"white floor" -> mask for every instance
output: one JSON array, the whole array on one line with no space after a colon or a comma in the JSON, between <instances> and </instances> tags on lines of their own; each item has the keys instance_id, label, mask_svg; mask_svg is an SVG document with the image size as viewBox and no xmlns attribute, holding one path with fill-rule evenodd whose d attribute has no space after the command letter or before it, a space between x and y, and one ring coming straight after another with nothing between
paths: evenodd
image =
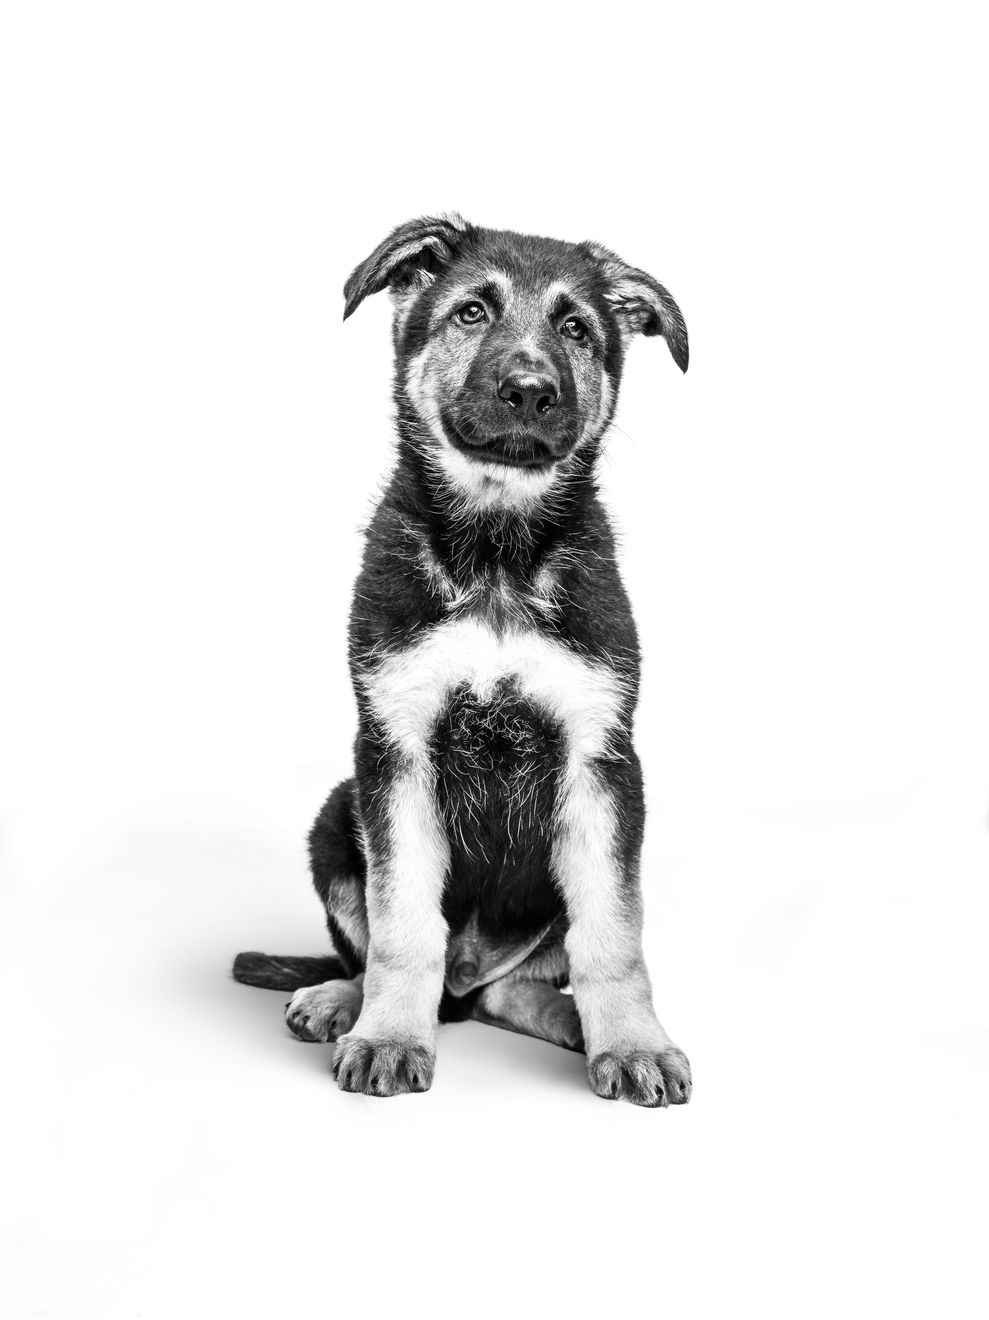
<instances>
[{"instance_id":1,"label":"white floor","mask_svg":"<svg viewBox=\"0 0 989 1320\"><path fill-rule=\"evenodd\" d=\"M662 1018L693 1058L696 1094L689 1108L651 1112L599 1101L585 1088L582 1057L474 1023L444 1028L433 1091L386 1101L340 1095L329 1075L330 1047L297 1043L282 1025L283 995L236 986L225 972L238 947L320 952L324 944L316 901L308 889L299 834L165 819L120 825L113 845L42 889L13 888L5 905L6 1067L4 1141L4 1315L15 1317L343 1314L591 1314L601 1311L770 1316L984 1315L985 1117L989 1068L982 967L984 839L976 833L939 861L943 880L933 904L925 877L944 841L911 826L910 803L866 823L837 819L832 828L728 814L705 823L683 819L673 802L652 832L662 851L648 857L648 945Z\"/></svg>"}]
</instances>

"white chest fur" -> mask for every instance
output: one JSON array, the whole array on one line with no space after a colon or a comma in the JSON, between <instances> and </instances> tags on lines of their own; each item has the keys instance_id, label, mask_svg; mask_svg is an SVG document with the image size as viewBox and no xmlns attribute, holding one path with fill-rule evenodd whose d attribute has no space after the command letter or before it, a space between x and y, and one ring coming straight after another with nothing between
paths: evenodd
<instances>
[{"instance_id":1,"label":"white chest fur","mask_svg":"<svg viewBox=\"0 0 989 1320\"><path fill-rule=\"evenodd\" d=\"M518 692L560 724L571 756L582 760L606 753L609 737L618 724L627 689L621 676L609 665L585 658L573 649L534 630L496 632L480 620L458 619L435 626L402 651L386 656L362 679L365 691L392 744L415 759L426 755L433 729L453 691L467 687L482 701L492 698L500 681L509 680Z\"/></svg>"}]
</instances>

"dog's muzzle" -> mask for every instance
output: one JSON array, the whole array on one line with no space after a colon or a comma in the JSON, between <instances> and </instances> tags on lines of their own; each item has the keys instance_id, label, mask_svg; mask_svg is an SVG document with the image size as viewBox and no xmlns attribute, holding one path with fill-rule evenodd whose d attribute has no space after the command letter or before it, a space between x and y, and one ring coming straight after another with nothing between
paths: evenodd
<instances>
[{"instance_id":1,"label":"dog's muzzle","mask_svg":"<svg viewBox=\"0 0 989 1320\"><path fill-rule=\"evenodd\" d=\"M492 435L472 429L468 423L457 424L450 415L444 415L443 422L447 436L454 447L476 461L532 469L546 468L565 455L571 447L570 437L555 434L545 435L533 428L527 427Z\"/></svg>"}]
</instances>

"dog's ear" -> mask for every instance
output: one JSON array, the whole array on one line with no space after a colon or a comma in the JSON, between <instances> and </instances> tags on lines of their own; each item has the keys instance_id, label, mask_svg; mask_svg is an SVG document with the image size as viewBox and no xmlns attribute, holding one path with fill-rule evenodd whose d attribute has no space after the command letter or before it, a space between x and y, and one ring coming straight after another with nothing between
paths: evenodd
<instances>
[{"instance_id":1,"label":"dog's ear","mask_svg":"<svg viewBox=\"0 0 989 1320\"><path fill-rule=\"evenodd\" d=\"M601 264L607 281L605 294L619 321L624 338L638 332L647 336L662 335L666 340L673 359L683 372L687 370L689 358L688 334L683 316L677 304L665 287L645 272L629 266L613 253L598 244L591 244L591 248Z\"/></svg>"},{"instance_id":2,"label":"dog's ear","mask_svg":"<svg viewBox=\"0 0 989 1320\"><path fill-rule=\"evenodd\" d=\"M388 287L396 291L425 288L435 279L438 271L450 261L470 227L458 214L441 217L425 217L410 221L394 230L351 274L344 287L345 304L344 319L348 318L366 297Z\"/></svg>"}]
</instances>

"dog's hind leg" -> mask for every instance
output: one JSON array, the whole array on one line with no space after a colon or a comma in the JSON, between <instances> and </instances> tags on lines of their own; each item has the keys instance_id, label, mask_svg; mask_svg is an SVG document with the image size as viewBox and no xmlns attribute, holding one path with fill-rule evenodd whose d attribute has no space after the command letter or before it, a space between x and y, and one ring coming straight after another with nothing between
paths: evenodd
<instances>
[{"instance_id":1,"label":"dog's hind leg","mask_svg":"<svg viewBox=\"0 0 989 1320\"><path fill-rule=\"evenodd\" d=\"M508 977L485 986L474 1003L471 1015L473 1019L516 1032L536 1037L571 1050L582 1052L584 1047L580 1021L573 998L546 982Z\"/></svg>"},{"instance_id":2,"label":"dog's hind leg","mask_svg":"<svg viewBox=\"0 0 989 1320\"><path fill-rule=\"evenodd\" d=\"M356 1021L363 1005L363 984L368 942L368 928L365 892L366 865L355 813L355 785L352 779L337 785L320 812L309 835L310 862L314 884L325 909L327 927L343 968L338 975L320 978L320 984L306 983L286 1006L286 1023L295 1036L306 1041L330 1042L349 1031Z\"/></svg>"},{"instance_id":3,"label":"dog's hind leg","mask_svg":"<svg viewBox=\"0 0 989 1320\"><path fill-rule=\"evenodd\" d=\"M335 788L323 806L309 834L309 858L314 885L323 904L329 933L335 949L345 968L343 975L353 977L364 971L369 938L366 897L366 861L356 814L356 790L354 778L344 781Z\"/></svg>"},{"instance_id":4,"label":"dog's hind leg","mask_svg":"<svg viewBox=\"0 0 989 1320\"><path fill-rule=\"evenodd\" d=\"M310 861L314 884L323 907L335 953L318 957L270 955L258 952L239 953L233 963L234 980L263 988L293 991L326 990L327 986L356 985L357 989L344 996L360 1005L360 980L366 957L368 934L364 884L366 869L353 809L354 783L350 779L337 786L323 807L309 835ZM315 1017L314 1031L323 1032L333 1020L342 1021L345 1015L329 1014L325 1004ZM295 1032L307 1039L329 1039L323 1034L307 1035L300 1029ZM301 1026L305 1019L297 1014L289 1021L294 1031L296 1020Z\"/></svg>"}]
</instances>

